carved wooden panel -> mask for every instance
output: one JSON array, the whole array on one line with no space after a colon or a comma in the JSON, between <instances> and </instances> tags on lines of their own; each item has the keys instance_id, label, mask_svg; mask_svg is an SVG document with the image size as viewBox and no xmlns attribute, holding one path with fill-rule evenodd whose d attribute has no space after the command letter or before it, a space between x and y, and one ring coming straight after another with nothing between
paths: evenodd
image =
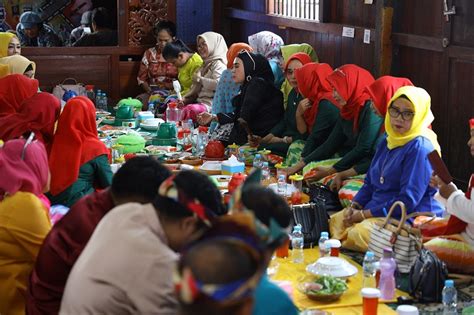
<instances>
[{"instance_id":1,"label":"carved wooden panel","mask_svg":"<svg viewBox=\"0 0 474 315\"><path fill-rule=\"evenodd\" d=\"M129 34L129 45L132 46L152 45L155 43L155 39L153 35L153 26L160 20L166 19L168 15L168 0L129 0L129 20L128 24Z\"/></svg>"}]
</instances>

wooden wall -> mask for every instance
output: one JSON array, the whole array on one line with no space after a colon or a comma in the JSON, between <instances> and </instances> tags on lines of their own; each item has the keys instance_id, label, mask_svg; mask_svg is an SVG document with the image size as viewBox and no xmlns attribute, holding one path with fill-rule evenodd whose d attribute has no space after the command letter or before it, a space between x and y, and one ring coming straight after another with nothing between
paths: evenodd
<instances>
[{"instance_id":1,"label":"wooden wall","mask_svg":"<svg viewBox=\"0 0 474 315\"><path fill-rule=\"evenodd\" d=\"M364 0L320 0L324 7L324 23L319 23L291 20L266 14L266 1L228 0L221 4L221 12L216 12L216 18L223 17L217 24L222 25L220 30L226 37L228 44L239 41L247 41L247 36L263 30L273 31L281 36L286 43L296 43L307 42L315 48L321 62L328 63L334 67L349 63L354 63L367 69L376 75L377 62L380 57L376 52L374 40L378 32L375 28L378 2L392 3L394 10L391 41L393 45L393 56L390 74L408 77L418 86L425 88L432 96L432 110L436 118L432 126L438 135L443 152L443 158L459 184L465 185L469 176L474 170L474 160L470 155L466 143L468 139L468 119L474 116L474 0L448 0L448 6L455 5L457 13L447 22L443 14L443 0L374 0L372 4L364 4ZM355 38L346 38L341 36L343 26L355 27ZM371 29L371 44L363 44L363 29Z\"/></svg>"}]
</instances>

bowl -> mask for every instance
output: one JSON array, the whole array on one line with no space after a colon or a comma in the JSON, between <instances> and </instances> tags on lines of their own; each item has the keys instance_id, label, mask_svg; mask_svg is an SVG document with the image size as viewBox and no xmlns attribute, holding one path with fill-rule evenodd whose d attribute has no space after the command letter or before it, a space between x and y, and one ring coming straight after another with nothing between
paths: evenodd
<instances>
[{"instance_id":1,"label":"bowl","mask_svg":"<svg viewBox=\"0 0 474 315\"><path fill-rule=\"evenodd\" d=\"M339 299L348 289L348 287L344 280L335 277L327 276L320 277L316 278L313 276L309 276L298 279L297 290L306 295L309 299L321 302L331 302ZM327 289L326 285L329 281L332 285L336 284L342 288L336 292L332 293L325 293L324 290Z\"/></svg>"},{"instance_id":2,"label":"bowl","mask_svg":"<svg viewBox=\"0 0 474 315\"><path fill-rule=\"evenodd\" d=\"M338 257L323 257L318 259L315 263L307 265L306 270L308 272L315 275L322 276L327 275L343 279L353 276L358 272L357 268L342 258Z\"/></svg>"},{"instance_id":3,"label":"bowl","mask_svg":"<svg viewBox=\"0 0 474 315\"><path fill-rule=\"evenodd\" d=\"M182 158L181 161L183 164L192 165L198 165L202 163L203 161L198 157L192 156L189 156Z\"/></svg>"}]
</instances>

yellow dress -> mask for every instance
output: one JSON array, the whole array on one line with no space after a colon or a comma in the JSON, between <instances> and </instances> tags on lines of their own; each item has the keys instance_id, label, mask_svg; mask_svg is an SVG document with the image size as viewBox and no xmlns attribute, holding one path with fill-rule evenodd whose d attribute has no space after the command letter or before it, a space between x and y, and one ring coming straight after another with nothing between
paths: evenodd
<instances>
[{"instance_id":1,"label":"yellow dress","mask_svg":"<svg viewBox=\"0 0 474 315\"><path fill-rule=\"evenodd\" d=\"M33 194L24 192L18 192L11 196L6 198L0 202L0 315L25 314L25 302L24 298L26 290L29 275L34 265L36 257L44 239L51 228L51 224L45 207L38 197Z\"/></svg>"}]
</instances>

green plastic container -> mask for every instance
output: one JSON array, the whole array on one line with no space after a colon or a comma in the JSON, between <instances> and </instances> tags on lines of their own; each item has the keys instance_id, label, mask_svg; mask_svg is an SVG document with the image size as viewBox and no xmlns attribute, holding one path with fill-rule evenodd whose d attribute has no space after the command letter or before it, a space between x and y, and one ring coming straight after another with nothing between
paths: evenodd
<instances>
[{"instance_id":1,"label":"green plastic container","mask_svg":"<svg viewBox=\"0 0 474 315\"><path fill-rule=\"evenodd\" d=\"M139 152L143 150L145 146L145 140L142 136L133 134L126 134L128 135L123 135L117 138L116 143L124 146L123 152L124 154L129 153L135 153Z\"/></svg>"},{"instance_id":2,"label":"green plastic container","mask_svg":"<svg viewBox=\"0 0 474 315\"><path fill-rule=\"evenodd\" d=\"M141 111L143 105L141 101L140 100L129 97L130 98L125 98L120 100L117 105L118 109L119 108L123 106L128 106L126 105L133 107L135 112Z\"/></svg>"}]
</instances>

